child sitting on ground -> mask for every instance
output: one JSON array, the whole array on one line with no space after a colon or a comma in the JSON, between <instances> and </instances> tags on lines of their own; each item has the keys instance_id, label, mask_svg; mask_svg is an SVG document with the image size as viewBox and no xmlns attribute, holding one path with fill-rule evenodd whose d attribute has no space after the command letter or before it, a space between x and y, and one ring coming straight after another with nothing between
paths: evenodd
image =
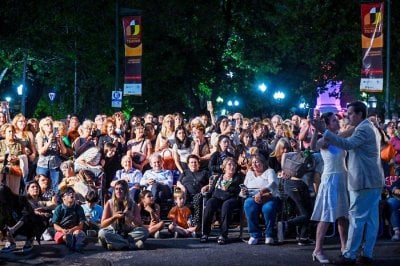
<instances>
[{"instance_id":1,"label":"child sitting on ground","mask_svg":"<svg viewBox=\"0 0 400 266\"><path fill-rule=\"evenodd\" d=\"M86 229L87 236L93 237L97 236L97 235L100 228L101 217L102 219L103 208L98 204L99 200L98 193L95 191L91 191L86 195L85 200L86 198L86 203L82 205L85 214L86 220L84 227L85 231Z\"/></svg>"},{"instance_id":2,"label":"child sitting on ground","mask_svg":"<svg viewBox=\"0 0 400 266\"><path fill-rule=\"evenodd\" d=\"M196 232L196 226L193 226L191 219L192 215L191 211L185 204L186 197L184 192L178 188L174 193L174 200L176 205L169 211L168 218L172 220L172 223L168 226L168 230L172 233L174 233L174 237L176 238L179 236L188 237L190 236L195 237L196 235L195 230Z\"/></svg>"},{"instance_id":3,"label":"child sitting on ground","mask_svg":"<svg viewBox=\"0 0 400 266\"><path fill-rule=\"evenodd\" d=\"M154 196L150 190L145 190L140 193L140 201L138 205L143 225L149 231L150 235L156 238L160 238L160 232L164 227L164 223L160 217L160 206L154 202Z\"/></svg>"}]
</instances>

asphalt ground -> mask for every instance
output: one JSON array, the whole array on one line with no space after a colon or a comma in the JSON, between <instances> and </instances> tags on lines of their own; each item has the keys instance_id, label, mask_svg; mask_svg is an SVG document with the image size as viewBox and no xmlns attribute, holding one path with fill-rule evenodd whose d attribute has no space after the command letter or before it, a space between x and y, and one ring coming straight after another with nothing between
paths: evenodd
<instances>
[{"instance_id":1,"label":"asphalt ground","mask_svg":"<svg viewBox=\"0 0 400 266\"><path fill-rule=\"evenodd\" d=\"M0 265L92 265L98 266L107 265L197 265L291 265L299 266L320 264L312 261L313 246L298 246L294 238L282 244L270 246L263 244L251 246L239 239L235 233L226 245L217 245L216 238L211 237L208 243L200 243L199 239L175 239L171 238L155 239L148 239L145 243L145 249L132 251L106 251L97 243L95 238L90 239L88 244L81 253L71 252L63 245L57 245L52 241L42 241L41 245L35 244L34 249L28 253L17 252L6 254L0 253ZM388 238L379 238L375 250L375 259L373 265L400 266L400 242L393 242ZM329 258L334 259L339 255L338 237L326 238L325 252ZM22 247L24 241L17 241L18 247Z\"/></svg>"}]
</instances>

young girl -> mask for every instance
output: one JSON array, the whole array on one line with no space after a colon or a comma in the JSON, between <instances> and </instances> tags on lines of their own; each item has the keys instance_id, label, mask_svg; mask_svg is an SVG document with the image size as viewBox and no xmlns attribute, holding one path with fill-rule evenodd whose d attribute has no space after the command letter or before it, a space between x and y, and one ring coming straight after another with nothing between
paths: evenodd
<instances>
[{"instance_id":1,"label":"young girl","mask_svg":"<svg viewBox=\"0 0 400 266\"><path fill-rule=\"evenodd\" d=\"M168 226L168 230L172 233L174 233L174 237L176 238L180 235L186 237L190 236L195 237L196 226L192 225L191 217L192 217L191 211L185 204L186 196L185 198L185 193L178 188L174 193L174 198L176 206L171 209L168 214L168 218L172 220L172 223Z\"/></svg>"},{"instance_id":2,"label":"young girl","mask_svg":"<svg viewBox=\"0 0 400 266\"><path fill-rule=\"evenodd\" d=\"M148 229L150 235L151 235L155 238L160 238L160 232L164 227L164 222L160 218L160 209L159 205L154 202L154 198L152 192L148 190L145 190L140 193L140 203L138 204L142 221L144 227Z\"/></svg>"}]
</instances>

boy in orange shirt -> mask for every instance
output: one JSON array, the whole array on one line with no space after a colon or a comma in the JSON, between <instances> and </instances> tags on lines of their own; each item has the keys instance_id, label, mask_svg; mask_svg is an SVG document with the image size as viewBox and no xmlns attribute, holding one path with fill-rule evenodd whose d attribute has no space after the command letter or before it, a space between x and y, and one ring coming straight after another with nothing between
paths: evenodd
<instances>
[{"instance_id":1,"label":"boy in orange shirt","mask_svg":"<svg viewBox=\"0 0 400 266\"><path fill-rule=\"evenodd\" d=\"M191 236L195 237L196 226L192 226L191 218L192 214L190 209L185 205L185 193L178 188L174 193L174 198L176 206L171 209L168 214L168 218L172 220L172 223L168 226L168 230L172 233L174 233L174 237L176 238L180 236L187 237Z\"/></svg>"}]
</instances>

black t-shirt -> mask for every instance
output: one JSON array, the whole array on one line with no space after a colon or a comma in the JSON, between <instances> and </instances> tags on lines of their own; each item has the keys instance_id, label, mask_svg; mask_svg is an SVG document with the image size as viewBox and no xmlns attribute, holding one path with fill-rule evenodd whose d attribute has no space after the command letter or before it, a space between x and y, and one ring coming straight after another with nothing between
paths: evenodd
<instances>
[{"instance_id":1,"label":"black t-shirt","mask_svg":"<svg viewBox=\"0 0 400 266\"><path fill-rule=\"evenodd\" d=\"M201 170L197 172L193 172L188 169L187 169L180 175L179 180L187 190L187 194L191 197L200 192L201 188L206 185L208 184L209 180L208 171L204 170Z\"/></svg>"}]
</instances>

